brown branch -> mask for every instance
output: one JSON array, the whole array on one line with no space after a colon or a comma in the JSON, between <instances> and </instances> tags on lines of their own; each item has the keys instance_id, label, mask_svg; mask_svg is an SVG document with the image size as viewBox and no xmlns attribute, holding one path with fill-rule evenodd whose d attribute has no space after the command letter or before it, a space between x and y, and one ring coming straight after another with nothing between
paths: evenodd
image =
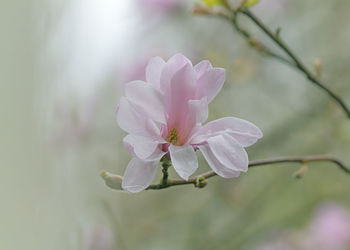
<instances>
[{"instance_id":1,"label":"brown branch","mask_svg":"<svg viewBox=\"0 0 350 250\"><path fill-rule=\"evenodd\" d=\"M280 37L279 32L279 28L275 33L267 26L245 6L243 1L241 5L237 8L229 5L228 2L224 2L223 8L218 11L214 11L208 8L198 6L195 6L194 14L202 14L219 17L231 22L236 31L247 40L248 43L255 49L263 54L276 59L296 69L305 75L309 81L321 89L341 107L349 119L350 117L350 109L343 100L321 81L317 75L310 72L308 69L295 54ZM240 14L242 14L246 16L270 38L288 57L288 59L274 52L254 37L246 30L240 26L237 19Z\"/></svg>"},{"instance_id":2,"label":"brown branch","mask_svg":"<svg viewBox=\"0 0 350 250\"><path fill-rule=\"evenodd\" d=\"M311 162L329 162L333 163L346 173L350 174L350 170L342 161L337 158L333 156L321 155L317 155L313 156L288 157L284 157L262 160L252 161L248 164L249 168L261 166L277 164L282 163L296 163L305 164ZM168 179L167 185L161 184L150 185L146 190L155 190L167 188L174 186L192 184L198 187L204 187L207 183L207 179L217 175L214 171L209 171L190 179L186 180L178 179L174 180Z\"/></svg>"},{"instance_id":3,"label":"brown branch","mask_svg":"<svg viewBox=\"0 0 350 250\"><path fill-rule=\"evenodd\" d=\"M327 93L332 99L337 102L350 119L350 110L342 99L338 96L332 91L323 83L318 79L316 75L312 74L307 68L301 61L280 37L280 36L273 32L257 17L251 12L247 9L242 9L238 11L245 15L249 18L277 45L291 58L294 63L292 65L305 75L307 79Z\"/></svg>"},{"instance_id":4,"label":"brown branch","mask_svg":"<svg viewBox=\"0 0 350 250\"><path fill-rule=\"evenodd\" d=\"M241 12L234 12L233 17L229 18L233 25L236 31L244 37L253 48L254 48L265 55L268 56L272 57L290 66L295 66L294 63L283 57L275 53L262 43L255 38L246 30L241 27L238 22L238 14Z\"/></svg>"}]
</instances>

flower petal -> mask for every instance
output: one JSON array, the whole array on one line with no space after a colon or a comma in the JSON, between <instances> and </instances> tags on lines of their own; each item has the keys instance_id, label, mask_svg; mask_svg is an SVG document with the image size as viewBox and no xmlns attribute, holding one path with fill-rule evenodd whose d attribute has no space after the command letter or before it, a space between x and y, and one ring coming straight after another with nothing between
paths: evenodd
<instances>
[{"instance_id":1,"label":"flower petal","mask_svg":"<svg viewBox=\"0 0 350 250\"><path fill-rule=\"evenodd\" d=\"M188 101L191 100L194 95L195 91L194 78L194 72L192 66L187 64L177 72L172 79L171 82L170 90L166 96L167 103L166 106L166 113L168 114L168 118L167 125L170 130L174 128L177 130L179 137L179 141L183 142L187 140L189 135L192 130L194 125L189 122L190 118L189 109L189 105Z\"/></svg>"},{"instance_id":2,"label":"flower petal","mask_svg":"<svg viewBox=\"0 0 350 250\"><path fill-rule=\"evenodd\" d=\"M224 178L231 178L238 177L240 174L240 172L229 168L223 165L215 156L208 145L201 145L203 146L199 146L199 148L209 165L215 173Z\"/></svg>"},{"instance_id":3,"label":"flower petal","mask_svg":"<svg viewBox=\"0 0 350 250\"><path fill-rule=\"evenodd\" d=\"M139 136L135 136L130 134L123 138L124 143L131 145L136 156L141 159L143 160L150 156L156 149L158 145L158 143L154 141L147 137Z\"/></svg>"},{"instance_id":4,"label":"flower petal","mask_svg":"<svg viewBox=\"0 0 350 250\"><path fill-rule=\"evenodd\" d=\"M171 158L172 164L174 168L181 178L188 180L189 176L193 174L196 170L198 167L198 162L196 154L192 146L189 145L185 146L175 146L171 144L169 147L170 156Z\"/></svg>"},{"instance_id":5,"label":"flower petal","mask_svg":"<svg viewBox=\"0 0 350 250\"><path fill-rule=\"evenodd\" d=\"M192 135L196 133L202 126L201 124L208 118L208 107L206 99L206 97L205 97L200 100L190 100L188 101L189 111L187 115L183 118L186 122L186 138L181 138L181 142L184 144L189 144L187 143L191 141Z\"/></svg>"},{"instance_id":6,"label":"flower petal","mask_svg":"<svg viewBox=\"0 0 350 250\"><path fill-rule=\"evenodd\" d=\"M195 121L195 124L200 124L208 119L208 108L207 99L208 98L204 97L200 100L190 100L188 101L189 109L189 113L190 117L193 117Z\"/></svg>"},{"instance_id":7,"label":"flower petal","mask_svg":"<svg viewBox=\"0 0 350 250\"><path fill-rule=\"evenodd\" d=\"M123 138L125 146L129 152L131 152L132 155L137 157L142 160L148 161L152 161L158 159L159 159L166 153L161 150L159 145L161 142L165 142L165 140L156 140L153 138L148 137L131 135L130 134Z\"/></svg>"},{"instance_id":8,"label":"flower petal","mask_svg":"<svg viewBox=\"0 0 350 250\"><path fill-rule=\"evenodd\" d=\"M194 97L195 92L194 77L194 72L190 64L186 64L178 71L175 74L171 80L168 110L166 110L172 114L172 112L181 112L180 108L188 108L187 102Z\"/></svg>"},{"instance_id":9,"label":"flower petal","mask_svg":"<svg viewBox=\"0 0 350 250\"><path fill-rule=\"evenodd\" d=\"M142 81L134 81L129 83L125 87L125 95L128 99L128 100L137 105L138 105L146 117L148 117L153 120L162 123L166 123L164 105L161 94L151 85L146 83Z\"/></svg>"},{"instance_id":10,"label":"flower petal","mask_svg":"<svg viewBox=\"0 0 350 250\"><path fill-rule=\"evenodd\" d=\"M133 158L129 163L124 174L122 184L122 188L128 192L135 193L143 190L149 186L154 178L156 174L158 168L159 161L148 161L150 162L143 161L137 158Z\"/></svg>"},{"instance_id":11,"label":"flower petal","mask_svg":"<svg viewBox=\"0 0 350 250\"><path fill-rule=\"evenodd\" d=\"M177 71L178 71L182 68L187 64L191 66L192 68L192 64L190 60L183 55L181 54L177 54L173 56L166 62L166 63L162 71L160 79L160 89L162 93L167 93L170 89L170 84L171 80Z\"/></svg>"},{"instance_id":12,"label":"flower petal","mask_svg":"<svg viewBox=\"0 0 350 250\"><path fill-rule=\"evenodd\" d=\"M248 169L248 156L244 148L233 138L227 135L220 135L209 138L207 141L210 149L213 154L218 161L224 166L235 171L241 171L246 172Z\"/></svg>"},{"instance_id":13,"label":"flower petal","mask_svg":"<svg viewBox=\"0 0 350 250\"><path fill-rule=\"evenodd\" d=\"M221 134L227 134L233 137L241 146L246 147L251 145L255 143L259 139L263 136L263 135L260 129L252 123L248 121L239 118L231 117L225 117L210 122L203 126L197 133L192 136L191 144L199 144L205 142L209 138Z\"/></svg>"},{"instance_id":14,"label":"flower petal","mask_svg":"<svg viewBox=\"0 0 350 250\"><path fill-rule=\"evenodd\" d=\"M222 87L224 83L225 79L225 69L221 68L214 68L204 73L203 73L201 77L197 80L197 90L196 97L199 99L203 97L203 96L207 96L207 100L209 104L217 94L218 94Z\"/></svg>"},{"instance_id":15,"label":"flower petal","mask_svg":"<svg viewBox=\"0 0 350 250\"><path fill-rule=\"evenodd\" d=\"M198 64L194 66L194 70L195 70L197 78L198 80L202 75L203 77L203 74L212 69L212 67L211 63L207 60L204 60L198 63Z\"/></svg>"},{"instance_id":16,"label":"flower petal","mask_svg":"<svg viewBox=\"0 0 350 250\"><path fill-rule=\"evenodd\" d=\"M146 68L146 81L151 84L158 89L160 89L160 77L165 63L163 59L159 57L154 57L152 58L151 58Z\"/></svg>"},{"instance_id":17,"label":"flower petal","mask_svg":"<svg viewBox=\"0 0 350 250\"><path fill-rule=\"evenodd\" d=\"M160 134L159 128L155 124L154 122L137 109L137 107L125 97L121 97L116 113L117 115L117 120L118 124L122 129L131 134L145 136L150 136L154 137Z\"/></svg>"}]
</instances>

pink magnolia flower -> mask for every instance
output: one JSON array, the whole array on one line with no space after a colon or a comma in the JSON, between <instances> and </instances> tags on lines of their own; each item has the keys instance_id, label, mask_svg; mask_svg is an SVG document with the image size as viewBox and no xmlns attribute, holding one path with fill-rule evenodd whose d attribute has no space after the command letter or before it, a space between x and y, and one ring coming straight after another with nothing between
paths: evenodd
<instances>
[{"instance_id":1,"label":"pink magnolia flower","mask_svg":"<svg viewBox=\"0 0 350 250\"><path fill-rule=\"evenodd\" d=\"M122 184L123 189L129 192L138 192L149 186L155 176L160 159L165 155L171 158L172 165L181 178L186 180L199 168L195 150L199 149L211 168L220 176L227 178L238 177L240 173L248 171L248 157L244 148L253 144L263 135L260 129L250 122L234 117L226 117L201 125L208 118L208 105L221 89L225 79L225 70L221 68L213 68L209 61L203 61L193 66L189 59L180 54L176 54L166 62L159 57L155 57L150 60L146 68L146 81L133 81L125 85L125 96L121 97L117 112L117 120L120 127L129 133L124 139L124 143L127 149L133 157L126 169Z\"/></svg>"},{"instance_id":2,"label":"pink magnolia flower","mask_svg":"<svg viewBox=\"0 0 350 250\"><path fill-rule=\"evenodd\" d=\"M350 249L350 212L344 207L339 204L331 202L327 202L318 207L307 227L304 228L298 231L291 231L279 232L277 236L269 242L268 242L253 249L260 250L287 250L291 249L310 250L343 250Z\"/></svg>"},{"instance_id":3,"label":"pink magnolia flower","mask_svg":"<svg viewBox=\"0 0 350 250\"><path fill-rule=\"evenodd\" d=\"M158 52L153 51L152 52L148 52L148 53L137 57L132 60L123 67L122 70L123 71L121 84L118 86L124 87L125 84L131 81L138 80L146 81L145 70L150 59L154 57L156 55L163 54L162 52L156 51Z\"/></svg>"},{"instance_id":4,"label":"pink magnolia flower","mask_svg":"<svg viewBox=\"0 0 350 250\"><path fill-rule=\"evenodd\" d=\"M94 227L92 228L88 228L89 231L84 232L84 242L85 248L83 249L90 250L105 250L112 249L113 245L115 245L115 238L113 232L111 228L105 225L94 225Z\"/></svg>"},{"instance_id":5,"label":"pink magnolia flower","mask_svg":"<svg viewBox=\"0 0 350 250\"><path fill-rule=\"evenodd\" d=\"M165 12L171 12L177 9L181 6L181 1L179 0L139 0L139 5L145 9L147 11L153 12L153 14L160 11Z\"/></svg>"},{"instance_id":6,"label":"pink magnolia flower","mask_svg":"<svg viewBox=\"0 0 350 250\"><path fill-rule=\"evenodd\" d=\"M315 245L314 249L332 249L336 250L347 249L350 247L350 212L343 207L335 203L326 203L319 208L316 212L310 224L309 228L308 237L308 241Z\"/></svg>"}]
</instances>

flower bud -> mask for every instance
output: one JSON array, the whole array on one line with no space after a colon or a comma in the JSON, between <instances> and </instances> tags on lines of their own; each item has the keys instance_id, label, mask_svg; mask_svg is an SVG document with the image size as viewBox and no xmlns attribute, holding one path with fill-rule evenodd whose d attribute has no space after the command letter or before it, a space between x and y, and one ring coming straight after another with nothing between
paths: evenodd
<instances>
[{"instance_id":1,"label":"flower bud","mask_svg":"<svg viewBox=\"0 0 350 250\"><path fill-rule=\"evenodd\" d=\"M317 77L319 78L321 77L323 65L321 59L317 58L316 58L313 63L313 66L315 70Z\"/></svg>"},{"instance_id":2,"label":"flower bud","mask_svg":"<svg viewBox=\"0 0 350 250\"><path fill-rule=\"evenodd\" d=\"M104 180L106 185L112 189L117 190L123 190L122 187L122 183L123 177L119 175L115 175L110 173L106 171L102 171L100 174L100 175Z\"/></svg>"},{"instance_id":3,"label":"flower bud","mask_svg":"<svg viewBox=\"0 0 350 250\"><path fill-rule=\"evenodd\" d=\"M213 13L211 9L210 9L206 6L198 5L199 4L195 5L193 10L193 14L206 15L214 14Z\"/></svg>"},{"instance_id":4,"label":"flower bud","mask_svg":"<svg viewBox=\"0 0 350 250\"><path fill-rule=\"evenodd\" d=\"M302 178L306 173L308 169L307 165L305 164L303 164L301 168L292 175L297 178Z\"/></svg>"},{"instance_id":5,"label":"flower bud","mask_svg":"<svg viewBox=\"0 0 350 250\"><path fill-rule=\"evenodd\" d=\"M257 2L258 4L260 0L246 0L242 2L244 6L249 8L250 7L257 4Z\"/></svg>"},{"instance_id":6,"label":"flower bud","mask_svg":"<svg viewBox=\"0 0 350 250\"><path fill-rule=\"evenodd\" d=\"M202 2L206 4L206 5L211 7L213 6L217 6L222 5L226 2L223 0L202 0Z\"/></svg>"},{"instance_id":7,"label":"flower bud","mask_svg":"<svg viewBox=\"0 0 350 250\"><path fill-rule=\"evenodd\" d=\"M199 188L203 188L204 187L208 184L208 179L207 181L204 177L200 176L196 179L195 187Z\"/></svg>"}]
</instances>

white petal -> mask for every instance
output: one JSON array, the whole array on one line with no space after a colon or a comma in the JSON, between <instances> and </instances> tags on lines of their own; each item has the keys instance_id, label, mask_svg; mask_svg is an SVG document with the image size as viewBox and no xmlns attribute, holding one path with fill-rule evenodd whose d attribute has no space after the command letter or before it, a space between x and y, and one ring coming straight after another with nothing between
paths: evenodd
<instances>
[{"instance_id":1,"label":"white petal","mask_svg":"<svg viewBox=\"0 0 350 250\"><path fill-rule=\"evenodd\" d=\"M198 167L198 162L196 154L194 150L191 145L181 146L175 146L171 144L169 147L169 150L172 164L174 168L181 178L188 180L189 176L193 174L196 170Z\"/></svg>"},{"instance_id":2,"label":"white petal","mask_svg":"<svg viewBox=\"0 0 350 250\"><path fill-rule=\"evenodd\" d=\"M223 134L227 134L233 137L238 143L244 147L250 146L263 136L263 135L260 129L252 123L248 121L241 119L233 117L225 117L210 122L205 125L201 128L198 131L193 137L191 141L192 144L199 144L206 141L209 138L218 135Z\"/></svg>"},{"instance_id":3,"label":"white petal","mask_svg":"<svg viewBox=\"0 0 350 250\"><path fill-rule=\"evenodd\" d=\"M139 192L143 190L149 186L152 182L156 174L158 168L159 161L151 161L149 162L143 161L137 158L133 158L129 163L123 177L122 188L128 192L133 193Z\"/></svg>"},{"instance_id":4,"label":"white petal","mask_svg":"<svg viewBox=\"0 0 350 250\"><path fill-rule=\"evenodd\" d=\"M200 100L189 100L189 109L190 117L194 117L195 118L195 122L196 124L200 124L208 119L208 106L206 97L205 97Z\"/></svg>"},{"instance_id":5,"label":"white petal","mask_svg":"<svg viewBox=\"0 0 350 250\"><path fill-rule=\"evenodd\" d=\"M128 152L133 156L145 161L151 161L158 160L167 152L163 152L161 149L160 143L165 143L166 141L162 138L156 139L158 138L153 138L147 137L130 135L130 134L123 138L123 140L124 144Z\"/></svg>"},{"instance_id":6,"label":"white petal","mask_svg":"<svg viewBox=\"0 0 350 250\"><path fill-rule=\"evenodd\" d=\"M129 83L125 87L125 94L127 98L135 104L139 106L139 108L144 114L144 115L153 120L165 124L166 122L165 113L165 109L162 97L160 93L154 88L149 84L142 81L134 81Z\"/></svg>"},{"instance_id":7,"label":"white petal","mask_svg":"<svg viewBox=\"0 0 350 250\"><path fill-rule=\"evenodd\" d=\"M156 136L160 134L159 128L155 124L152 120L145 115L142 111L138 110L136 106L125 97L121 97L117 110L116 115L117 113L117 120L118 124L122 129L131 134L145 136Z\"/></svg>"},{"instance_id":8,"label":"white petal","mask_svg":"<svg viewBox=\"0 0 350 250\"><path fill-rule=\"evenodd\" d=\"M241 172L233 170L225 166L219 161L217 159L209 147L209 145L201 145L203 146L199 146L199 148L212 170L220 176L224 178L232 178L237 177L241 174L239 173Z\"/></svg>"},{"instance_id":9,"label":"white petal","mask_svg":"<svg viewBox=\"0 0 350 250\"><path fill-rule=\"evenodd\" d=\"M124 146L125 148L132 157L137 157L137 155L135 153L133 145L132 145L128 142L129 141L124 139L126 138L125 136L123 140Z\"/></svg>"},{"instance_id":10,"label":"white petal","mask_svg":"<svg viewBox=\"0 0 350 250\"><path fill-rule=\"evenodd\" d=\"M158 57L153 57L155 58L151 58L146 68L146 78L147 82L151 84L158 89L160 88L160 79L161 73L165 64L164 60L162 58Z\"/></svg>"},{"instance_id":11,"label":"white petal","mask_svg":"<svg viewBox=\"0 0 350 250\"><path fill-rule=\"evenodd\" d=\"M151 138L142 136L138 136L130 135L130 134L123 138L124 143L131 145L136 156L141 159L144 160L151 156L156 150L159 144L159 143Z\"/></svg>"},{"instance_id":12,"label":"white petal","mask_svg":"<svg viewBox=\"0 0 350 250\"><path fill-rule=\"evenodd\" d=\"M246 172L248 169L248 156L244 148L233 138L227 135L217 135L219 136L212 137L207 140L210 149L213 154L218 161L224 166L235 171L241 171Z\"/></svg>"}]
</instances>

